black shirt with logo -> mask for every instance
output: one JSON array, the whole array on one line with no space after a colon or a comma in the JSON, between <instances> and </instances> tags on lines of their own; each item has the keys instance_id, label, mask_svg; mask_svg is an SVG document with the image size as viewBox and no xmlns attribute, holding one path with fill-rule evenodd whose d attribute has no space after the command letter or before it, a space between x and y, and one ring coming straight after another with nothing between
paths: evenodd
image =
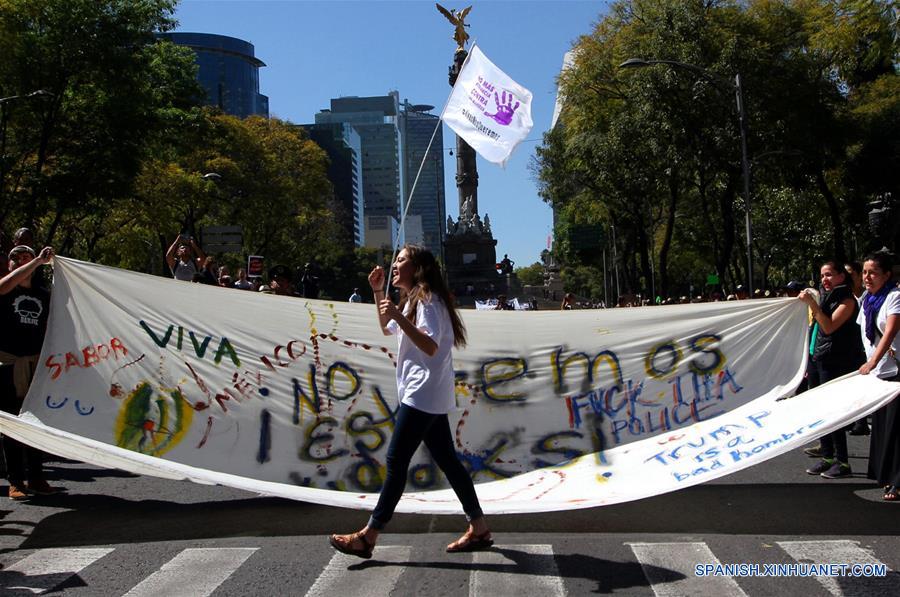
<instances>
[{"instance_id":1,"label":"black shirt with logo","mask_svg":"<svg viewBox=\"0 0 900 597\"><path fill-rule=\"evenodd\" d=\"M40 354L46 330L50 305L50 292L40 287L25 288L18 286L0 298L0 350L17 356Z\"/></svg>"}]
</instances>

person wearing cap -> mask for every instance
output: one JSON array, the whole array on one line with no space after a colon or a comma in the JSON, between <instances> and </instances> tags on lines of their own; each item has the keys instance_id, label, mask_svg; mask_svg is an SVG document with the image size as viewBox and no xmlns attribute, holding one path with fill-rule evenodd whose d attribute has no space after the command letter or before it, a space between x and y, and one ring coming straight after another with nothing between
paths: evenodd
<instances>
[{"instance_id":1,"label":"person wearing cap","mask_svg":"<svg viewBox=\"0 0 900 597\"><path fill-rule=\"evenodd\" d=\"M805 287L803 284L797 281L790 281L784 288L787 297L797 297L800 293Z\"/></svg>"},{"instance_id":2,"label":"person wearing cap","mask_svg":"<svg viewBox=\"0 0 900 597\"><path fill-rule=\"evenodd\" d=\"M292 282L290 269L284 265L277 265L269 270L270 287L274 294L284 296L299 297L300 295L295 290Z\"/></svg>"},{"instance_id":3,"label":"person wearing cap","mask_svg":"<svg viewBox=\"0 0 900 597\"><path fill-rule=\"evenodd\" d=\"M35 246L34 234L32 230L26 227L22 227L15 231L13 238L13 244L16 246L23 246L31 247Z\"/></svg>"},{"instance_id":4,"label":"person wearing cap","mask_svg":"<svg viewBox=\"0 0 900 597\"><path fill-rule=\"evenodd\" d=\"M35 371L43 342L49 314L50 292L39 283L38 268L49 263L53 255L53 248L45 247L37 256L31 246L17 245L9 254L9 272L0 281L0 341L0 409L16 415L20 411ZM50 495L62 490L50 486L44 479L41 451L4 436L2 442L9 483L8 496L15 500L22 500L33 494Z\"/></svg>"}]
</instances>

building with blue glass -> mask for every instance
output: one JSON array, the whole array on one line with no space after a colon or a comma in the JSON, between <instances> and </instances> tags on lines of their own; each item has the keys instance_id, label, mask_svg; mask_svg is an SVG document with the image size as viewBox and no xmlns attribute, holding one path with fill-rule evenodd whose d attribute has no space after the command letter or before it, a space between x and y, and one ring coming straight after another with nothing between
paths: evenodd
<instances>
[{"instance_id":1,"label":"building with blue glass","mask_svg":"<svg viewBox=\"0 0 900 597\"><path fill-rule=\"evenodd\" d=\"M198 67L198 80L207 92L206 103L218 107L227 114L243 118L253 115L269 117L268 97L259 93L259 69L266 64L254 56L254 45L243 40L227 36L201 33L157 33L157 37L194 50Z\"/></svg>"},{"instance_id":2,"label":"building with blue glass","mask_svg":"<svg viewBox=\"0 0 900 597\"><path fill-rule=\"evenodd\" d=\"M364 208L362 183L363 179L361 139L357 131L349 123L335 122L333 123L305 124L301 126L315 143L325 150L329 158L328 178L332 183L338 208L336 215L348 238L352 240L355 247L365 246Z\"/></svg>"},{"instance_id":3,"label":"building with blue glass","mask_svg":"<svg viewBox=\"0 0 900 597\"><path fill-rule=\"evenodd\" d=\"M443 130L439 116L429 113L435 107L423 104L411 104L405 99L400 114L399 125L402 142L401 150L406 180L407 193L412 192L405 229L406 241L419 243L430 249L435 256L443 259L444 240L446 225L446 214L444 188ZM414 181L418 173L418 182Z\"/></svg>"}]
</instances>

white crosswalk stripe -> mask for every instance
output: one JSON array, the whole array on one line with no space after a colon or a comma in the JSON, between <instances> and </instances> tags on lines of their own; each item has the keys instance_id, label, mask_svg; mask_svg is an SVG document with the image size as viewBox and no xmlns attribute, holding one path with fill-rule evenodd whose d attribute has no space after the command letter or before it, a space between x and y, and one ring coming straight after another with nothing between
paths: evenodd
<instances>
[{"instance_id":1,"label":"white crosswalk stripe","mask_svg":"<svg viewBox=\"0 0 900 597\"><path fill-rule=\"evenodd\" d=\"M782 541L777 544L799 563L820 565L833 564L884 566L884 564L869 551L861 547L858 541L844 540L822 540L818 541ZM852 576L848 575L830 576L815 575L815 579L832 595L841 596L900 595L900 573L889 571L885 565L886 575L882 576Z\"/></svg>"},{"instance_id":2,"label":"white crosswalk stripe","mask_svg":"<svg viewBox=\"0 0 900 597\"><path fill-rule=\"evenodd\" d=\"M373 558L375 565L369 565L357 557L339 553L335 554L307 593L307 597L323 597L337 595L344 597L370 597L374 595L387 595L391 593L410 558L411 548L407 546L379 546L375 548ZM397 565L382 566L384 562ZM360 568L347 569L355 565Z\"/></svg>"},{"instance_id":3,"label":"white crosswalk stripe","mask_svg":"<svg viewBox=\"0 0 900 597\"><path fill-rule=\"evenodd\" d=\"M556 563L551 545L538 544L536 545L495 545L492 550L475 552L473 556L473 570L470 575L470 597L522 597L526 595L540 595L546 597L562 597L567 594Z\"/></svg>"},{"instance_id":4,"label":"white crosswalk stripe","mask_svg":"<svg viewBox=\"0 0 900 597\"><path fill-rule=\"evenodd\" d=\"M87 566L111 552L113 548L49 548L38 550L0 571L0 588L11 591L27 591L37 594L53 588L79 572Z\"/></svg>"},{"instance_id":5,"label":"white crosswalk stripe","mask_svg":"<svg viewBox=\"0 0 900 597\"><path fill-rule=\"evenodd\" d=\"M728 576L696 576L695 571L696 564L720 564L720 562L704 542L672 542L670 543L628 543L641 565L647 579L651 584L651 588L658 597L676 597L686 595L694 597L737 597L746 595L734 579Z\"/></svg>"},{"instance_id":6,"label":"white crosswalk stripe","mask_svg":"<svg viewBox=\"0 0 900 597\"><path fill-rule=\"evenodd\" d=\"M128 592L124 597L141 597L179 595L189 595L196 597L209 595L249 558L258 548L193 548L184 550Z\"/></svg>"},{"instance_id":7,"label":"white crosswalk stripe","mask_svg":"<svg viewBox=\"0 0 900 597\"><path fill-rule=\"evenodd\" d=\"M472 553L470 559L457 560L454 574L467 574L470 597L520 597L527 595L562 597L566 595L564 580L560 575L553 547L548 544L495 545L491 550ZM783 578L770 578L768 582L791 582L803 573L802 565L848 565L845 575L811 574L830 595L845 597L880 595L900 595L900 574L891 570L869 550L850 540L817 540L813 541L781 541L776 543L796 562L780 565ZM697 564L721 565L705 542L627 543L640 564L654 594L661 597L688 595L695 597L746 597L745 593L733 577L725 576L696 576ZM125 595L131 597L182 595L206 596L211 594L240 569L259 548L255 547L186 548L140 582ZM372 562L341 554L335 554L306 593L307 597L388 595L397 591L402 575L410 568L417 571L416 562L411 561L412 546L377 546ZM39 549L0 570L0 595L11 594L44 593L68 581L80 573L87 579L83 570L113 552L115 548L57 548ZM882 576L852 576L849 567L854 565L882 566L885 572Z\"/></svg>"}]
</instances>

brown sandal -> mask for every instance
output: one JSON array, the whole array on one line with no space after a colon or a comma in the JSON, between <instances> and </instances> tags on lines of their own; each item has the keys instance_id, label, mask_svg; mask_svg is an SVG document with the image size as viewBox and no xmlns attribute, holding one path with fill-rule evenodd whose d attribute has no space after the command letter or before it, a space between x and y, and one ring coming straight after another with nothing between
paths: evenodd
<instances>
[{"instance_id":1,"label":"brown sandal","mask_svg":"<svg viewBox=\"0 0 900 597\"><path fill-rule=\"evenodd\" d=\"M332 534L329 539L331 546L338 551L347 555L351 555L365 559L369 559L372 557L375 544L368 541L363 533L359 532L347 535L338 535ZM353 543L358 538L364 547L358 549L353 547Z\"/></svg>"},{"instance_id":2,"label":"brown sandal","mask_svg":"<svg viewBox=\"0 0 900 597\"><path fill-rule=\"evenodd\" d=\"M446 552L451 553L469 552L481 550L489 548L494 544L490 531L486 531L478 536L469 530L457 540L446 547Z\"/></svg>"},{"instance_id":3,"label":"brown sandal","mask_svg":"<svg viewBox=\"0 0 900 597\"><path fill-rule=\"evenodd\" d=\"M900 498L900 488L893 486L887 486L884 493L883 498L884 501L898 501Z\"/></svg>"}]
</instances>

